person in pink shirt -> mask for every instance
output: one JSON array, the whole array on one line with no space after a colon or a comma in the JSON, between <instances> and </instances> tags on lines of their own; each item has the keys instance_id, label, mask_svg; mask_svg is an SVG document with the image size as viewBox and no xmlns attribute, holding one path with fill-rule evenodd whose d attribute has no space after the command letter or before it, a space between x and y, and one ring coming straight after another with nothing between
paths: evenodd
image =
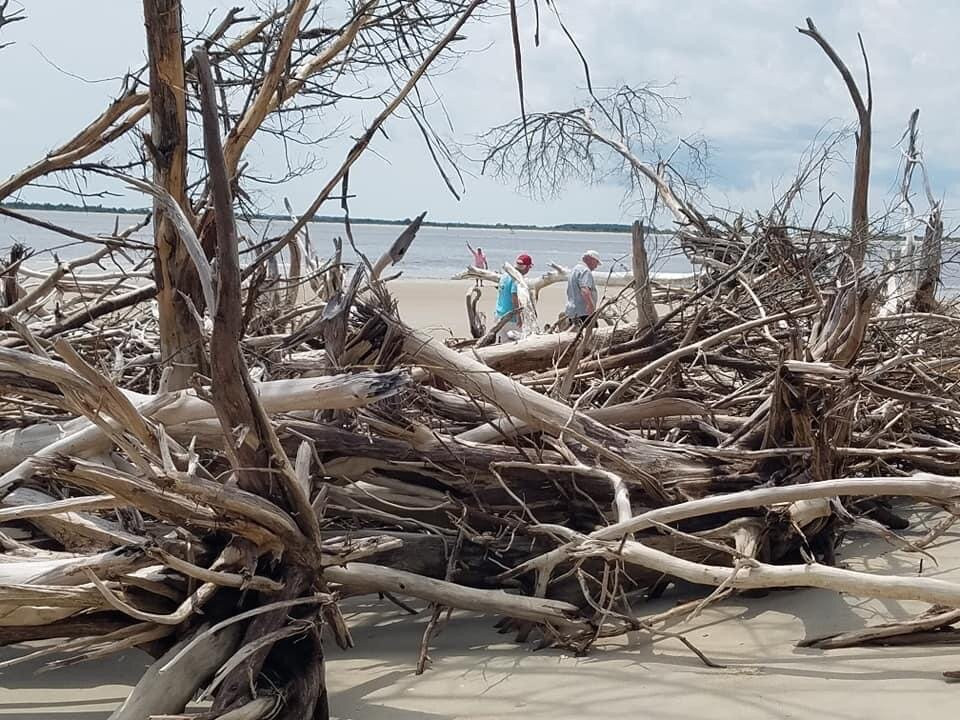
<instances>
[{"instance_id":1,"label":"person in pink shirt","mask_svg":"<svg viewBox=\"0 0 960 720\"><path fill-rule=\"evenodd\" d=\"M484 270L488 269L487 259L481 247L474 249L468 242L466 244L472 256L472 266ZM482 287L482 281L478 279L477 284L478 287Z\"/></svg>"}]
</instances>

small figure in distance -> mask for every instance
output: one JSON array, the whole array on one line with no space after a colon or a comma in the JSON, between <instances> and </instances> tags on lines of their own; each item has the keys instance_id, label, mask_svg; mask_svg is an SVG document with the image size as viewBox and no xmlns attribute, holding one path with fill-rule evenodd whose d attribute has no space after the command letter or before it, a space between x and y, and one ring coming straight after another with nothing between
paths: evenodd
<instances>
[{"instance_id":1,"label":"small figure in distance","mask_svg":"<svg viewBox=\"0 0 960 720\"><path fill-rule=\"evenodd\" d=\"M601 264L600 255L594 250L588 250L582 257L582 261L573 268L568 281L566 294L567 300L565 314L572 324L574 329L579 329L596 310L597 298L597 291L593 271Z\"/></svg>"},{"instance_id":2,"label":"small figure in distance","mask_svg":"<svg viewBox=\"0 0 960 720\"><path fill-rule=\"evenodd\" d=\"M466 245L472 256L472 266L482 270L488 269L488 264L486 256L483 252L482 248L478 247L475 250L468 241ZM482 287L482 280L477 278L477 287Z\"/></svg>"},{"instance_id":3,"label":"small figure in distance","mask_svg":"<svg viewBox=\"0 0 960 720\"><path fill-rule=\"evenodd\" d=\"M503 343L513 339L509 334L518 335L522 327L523 320L517 293L516 282L508 273L504 272L501 277L495 313L495 319L498 323L504 316L509 318L497 333L497 343ZM515 266L520 275L526 275L533 266L533 262L530 254L522 253L516 257Z\"/></svg>"}]
</instances>

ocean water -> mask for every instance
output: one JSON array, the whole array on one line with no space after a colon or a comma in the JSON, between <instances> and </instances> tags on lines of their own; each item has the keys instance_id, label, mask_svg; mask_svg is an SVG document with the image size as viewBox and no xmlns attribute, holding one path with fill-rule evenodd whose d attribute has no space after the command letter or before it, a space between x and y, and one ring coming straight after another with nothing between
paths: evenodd
<instances>
[{"instance_id":1,"label":"ocean water","mask_svg":"<svg viewBox=\"0 0 960 720\"><path fill-rule=\"evenodd\" d=\"M404 260L397 268L408 278L448 278L466 268L472 258L465 244L483 248L492 269L514 259L518 253L525 252L533 256L536 274L548 270L551 262L569 267L576 263L586 250L595 249L604 259L603 272L629 269L631 261L631 243L629 234L526 230L423 227ZM53 231L31 225L0 215L0 252L5 256L14 242L20 242L37 253L27 266L40 268L51 265L55 254L62 260L72 259L95 251L91 245L75 241ZM123 229L141 220L142 216L99 213L49 211L19 211L24 214L88 235L112 233L116 222ZM359 250L373 260L386 250L403 230L403 226L354 224L351 229ZM690 264L666 236L651 236L647 242L653 272L687 273L691 271ZM357 258L346 239L343 224L311 222L308 227L313 249L323 258L333 253L333 238L344 237L344 262L356 262ZM290 225L289 221L255 221L237 228L244 238L253 243L282 234ZM131 236L148 243L153 239L149 225ZM241 260L253 258L248 252ZM112 263L105 266L113 270Z\"/></svg>"}]
</instances>

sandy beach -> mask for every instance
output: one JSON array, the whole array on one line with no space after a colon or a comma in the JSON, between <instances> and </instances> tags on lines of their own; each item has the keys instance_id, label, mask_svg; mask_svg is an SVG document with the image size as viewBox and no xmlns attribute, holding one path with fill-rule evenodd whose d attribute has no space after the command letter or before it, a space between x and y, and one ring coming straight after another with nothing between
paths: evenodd
<instances>
[{"instance_id":1,"label":"sandy beach","mask_svg":"<svg viewBox=\"0 0 960 720\"><path fill-rule=\"evenodd\" d=\"M651 644L645 636L598 645L588 656L578 658L552 648L537 652L496 633L493 619L457 611L431 647L432 667L420 677L413 673L426 616L410 616L375 597L350 601L343 606L357 647L343 653L328 643L327 677L333 717L343 720L493 720L522 717L528 720L581 720L653 717L674 720L717 718L736 720L833 718L887 720L916 717L921 703L924 718L953 718L960 704L957 686L944 681L942 671L960 669L960 649L951 646L881 647L826 651L797 648L799 640L897 619L908 619L926 608L915 602L862 600L832 592L810 589L777 591L761 598L732 598L713 606L693 621L675 627L722 669L707 668L676 639L663 639ZM127 654L38 675L39 661L14 667L0 673L0 718L27 720L103 720L119 704L150 660L144 653ZM881 540L854 534L840 552L845 566L880 573L916 574L920 571L920 555L892 549ZM930 548L940 565L924 560L923 576L960 581L960 531L953 530ZM703 592L687 585L652 603L636 605L637 612L656 612ZM0 661L26 653L21 646L0 649ZM920 537L933 519L915 526L906 537Z\"/></svg>"},{"instance_id":2,"label":"sandy beach","mask_svg":"<svg viewBox=\"0 0 960 720\"><path fill-rule=\"evenodd\" d=\"M469 327L467 317L465 296L473 286L473 281L434 280L426 279L399 279L389 283L389 287L397 301L400 317L410 326L429 331L437 337L469 337ZM552 322L564 308L564 287L559 283L544 289L537 304L542 323L546 319ZM493 320L497 288L489 283L484 283L479 309L486 314L488 326Z\"/></svg>"},{"instance_id":3,"label":"sandy beach","mask_svg":"<svg viewBox=\"0 0 960 720\"><path fill-rule=\"evenodd\" d=\"M473 286L473 281L402 279L390 282L389 287L397 301L401 318L412 327L429 331L437 337L469 337L465 297ZM538 314L541 325L554 323L563 311L566 303L565 295L566 289L565 283L556 283L543 289L537 301ZM488 327L493 321L497 287L489 283L484 283L479 309L486 314ZM605 297L616 297L624 288L602 286L598 272L598 292L601 303Z\"/></svg>"},{"instance_id":4,"label":"sandy beach","mask_svg":"<svg viewBox=\"0 0 960 720\"><path fill-rule=\"evenodd\" d=\"M408 620L398 610L391 621L360 608L350 616L358 651L335 655L328 667L335 716L344 720L487 720L522 717L528 720L607 720L649 717L677 720L696 718L747 720L831 718L889 720L918 716L921 697L924 717L953 718L960 707L958 687L943 680L942 671L960 668L960 649L954 647L860 648L826 651L795 647L799 641L897 619L909 619L927 608L921 603L863 600L826 591L807 589L772 592L764 598L734 598L708 609L698 619L677 627L700 651L724 669L709 669L677 640L663 639L651 644L645 636L601 645L581 659L555 649L536 652L496 635L490 619L456 615L430 651L435 664L420 678L412 673L425 619ZM883 550L884 542L857 535L846 548L843 564L854 569L905 574L918 571L919 555ZM941 565L933 569L926 560L924 575L960 580L960 533L954 532L933 550ZM659 612L679 600L703 596L702 588L687 586L656 602L635 607L638 612ZM866 565L856 557L871 557Z\"/></svg>"}]
</instances>

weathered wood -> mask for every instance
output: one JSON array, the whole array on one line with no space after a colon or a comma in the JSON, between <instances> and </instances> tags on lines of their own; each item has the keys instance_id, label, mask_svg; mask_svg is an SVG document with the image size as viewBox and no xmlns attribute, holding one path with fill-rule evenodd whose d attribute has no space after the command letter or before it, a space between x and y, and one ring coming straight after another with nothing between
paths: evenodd
<instances>
[{"instance_id":1,"label":"weathered wood","mask_svg":"<svg viewBox=\"0 0 960 720\"><path fill-rule=\"evenodd\" d=\"M21 585L54 585L67 586L83 584L89 582L85 572L93 569L100 578L111 579L132 573L137 570L156 563L141 550L130 547L96 554L42 559L34 559L11 563L0 564L0 585L6 586Z\"/></svg>"},{"instance_id":2,"label":"weathered wood","mask_svg":"<svg viewBox=\"0 0 960 720\"><path fill-rule=\"evenodd\" d=\"M872 644L881 644L899 637L947 628L960 620L960 610L953 609L941 612L932 612L911 621L880 624L857 630L804 640L797 645L801 647L812 647L820 649L833 649Z\"/></svg>"},{"instance_id":3,"label":"weathered wood","mask_svg":"<svg viewBox=\"0 0 960 720\"><path fill-rule=\"evenodd\" d=\"M303 410L334 410L360 407L394 395L407 383L407 377L397 372L384 373L365 373L330 376L323 378L299 378L254 384L254 392L267 413L271 414ZM39 423L23 429L8 430L0 433L0 468L5 474L0 480L0 489L27 476L27 467L16 469L22 463L29 463L31 456L67 453L83 456L101 451L107 438L103 430L82 417L61 425ZM142 414L172 429L179 425L216 417L215 407L191 390L150 397L128 392L127 396Z\"/></svg>"},{"instance_id":4,"label":"weathered wood","mask_svg":"<svg viewBox=\"0 0 960 720\"><path fill-rule=\"evenodd\" d=\"M167 672L159 672L188 644L190 637L183 639L152 664L119 708L111 714L109 720L149 720L151 716L181 713L197 691L235 651L240 639L240 629L235 626L219 632L194 649ZM196 630L195 634L201 633L208 627L204 625Z\"/></svg>"},{"instance_id":5,"label":"weathered wood","mask_svg":"<svg viewBox=\"0 0 960 720\"><path fill-rule=\"evenodd\" d=\"M142 543L144 538L124 530L116 522L88 513L73 511L33 517L28 521L66 548L80 550L101 549ZM49 495L28 487L22 487L9 492L0 503L5 508L33 507L37 505L53 502L55 499Z\"/></svg>"},{"instance_id":6,"label":"weathered wood","mask_svg":"<svg viewBox=\"0 0 960 720\"><path fill-rule=\"evenodd\" d=\"M191 209L186 193L187 169L186 81L184 66L180 0L143 0L150 82L149 101L151 123L150 150L156 184L165 190L182 210L190 215ZM197 271L167 209L160 200L155 200L153 218L154 242L154 272L159 310L160 351L163 363L172 368L169 380L171 390L187 387L193 372L205 372L202 331L185 299L192 301L195 307L203 307Z\"/></svg>"},{"instance_id":7,"label":"weathered wood","mask_svg":"<svg viewBox=\"0 0 960 720\"><path fill-rule=\"evenodd\" d=\"M475 357L490 368L512 375L552 367L577 339L578 332L562 332L546 334L533 335L517 342L476 348L464 352ZM636 325L628 324L614 327L597 328L592 340L593 350L625 341L633 337L636 331Z\"/></svg>"},{"instance_id":8,"label":"weathered wood","mask_svg":"<svg viewBox=\"0 0 960 720\"><path fill-rule=\"evenodd\" d=\"M110 297L89 307L85 307L68 316L59 322L43 329L37 335L42 338L51 338L81 327L108 314L131 307L154 297L157 292L157 287L153 282L142 287L124 294Z\"/></svg>"},{"instance_id":9,"label":"weathered wood","mask_svg":"<svg viewBox=\"0 0 960 720\"><path fill-rule=\"evenodd\" d=\"M744 508L842 495L898 495L935 498L951 500L960 496L960 480L926 473L914 478L872 478L819 481L796 486L759 489L704 498L655 509L639 515L625 522L612 524L591 533L588 537L529 561L505 573L503 577L512 577L535 568L552 567L569 555L572 549L584 541L620 540L629 534L638 532L659 523L663 524L676 522L680 520Z\"/></svg>"},{"instance_id":10,"label":"weathered wood","mask_svg":"<svg viewBox=\"0 0 960 720\"><path fill-rule=\"evenodd\" d=\"M853 195L851 205L851 241L850 251L855 270L859 270L865 260L869 231L868 201L872 135L872 113L873 101L870 71L862 41L859 35L860 47L864 59L868 97L864 99L856 82L847 66L833 48L820 33L810 18L806 18L807 28L798 28L798 32L812 38L822 49L841 76L846 86L858 116L858 131L856 135L856 152L854 170Z\"/></svg>"},{"instance_id":11,"label":"weathered wood","mask_svg":"<svg viewBox=\"0 0 960 720\"><path fill-rule=\"evenodd\" d=\"M266 118L272 104L276 102L278 89L282 84L290 62L290 54L300 30L304 16L310 4L308 0L296 0L287 8L285 21L277 48L270 58L270 65L256 94L246 106L245 111L230 132L222 151L224 162L224 179L229 181L236 173L242 153ZM215 109L217 100L213 99Z\"/></svg>"},{"instance_id":12,"label":"weathered wood","mask_svg":"<svg viewBox=\"0 0 960 720\"><path fill-rule=\"evenodd\" d=\"M577 606L560 601L524 597L497 591L475 589L402 571L361 563L351 563L343 567L331 567L326 572L329 580L355 590L364 590L368 592L387 592L416 597L450 607L502 615L519 619L547 623L568 629L581 623L579 619L580 611Z\"/></svg>"},{"instance_id":13,"label":"weathered wood","mask_svg":"<svg viewBox=\"0 0 960 720\"><path fill-rule=\"evenodd\" d=\"M402 261L414 240L427 212L423 212L412 221L374 264L371 270L371 281L374 282L378 280L385 269Z\"/></svg>"},{"instance_id":14,"label":"weathered wood","mask_svg":"<svg viewBox=\"0 0 960 720\"><path fill-rule=\"evenodd\" d=\"M233 437L238 428L244 428L254 434L251 442L233 443L232 457L242 489L269 494L269 483L260 468L267 469L269 464L263 429L258 426L246 386L250 378L239 346L243 332L240 270L236 226L233 211L229 176L224 162L223 149L220 142L217 103L209 61L204 50L196 50L194 56L201 84L201 99L203 114L203 138L210 178L210 192L215 215L217 275L217 305L210 342L212 389L212 403L226 436Z\"/></svg>"},{"instance_id":15,"label":"weathered wood","mask_svg":"<svg viewBox=\"0 0 960 720\"><path fill-rule=\"evenodd\" d=\"M27 255L27 248L23 245L19 243L15 243L11 248L10 253L2 274L3 309L10 314L16 311L9 309L18 302L20 293L19 292L17 278L21 263Z\"/></svg>"},{"instance_id":16,"label":"weathered wood","mask_svg":"<svg viewBox=\"0 0 960 720\"><path fill-rule=\"evenodd\" d=\"M640 221L634 221L632 228L632 251L633 277L637 317L638 329L642 331L654 326L657 321L657 314L653 299L650 281L649 264L644 239L644 230Z\"/></svg>"},{"instance_id":17,"label":"weathered wood","mask_svg":"<svg viewBox=\"0 0 960 720\"><path fill-rule=\"evenodd\" d=\"M705 416L710 414L705 406L690 400L675 398L656 398L649 400L640 400L599 408L592 408L585 410L584 414L606 425L615 426L625 429L643 427L644 423L654 418L662 418L682 416ZM459 434L456 438L460 442L481 443L490 443L532 432L534 428L518 418L507 417L483 424Z\"/></svg>"},{"instance_id":18,"label":"weathered wood","mask_svg":"<svg viewBox=\"0 0 960 720\"><path fill-rule=\"evenodd\" d=\"M218 263L217 304L210 344L213 404L225 435L232 438L237 428L244 428L253 436L227 447L240 487L290 508L297 525L307 539L316 544L319 540L319 524L305 489L300 484L256 393L241 350L243 331L239 256L228 169L220 142L216 100L212 75L206 51L198 48L194 55L200 81L204 139L217 232L216 256ZM258 675L272 646L268 644L260 648L223 677L224 683L214 700L213 711L220 712L251 699L251 679ZM322 649L318 641L313 648L313 660L303 667L293 669L292 686L308 683L312 697L300 698L311 717L318 697L325 694L322 666ZM295 598L315 582L315 569L296 565L288 560L283 568L284 592ZM274 631L286 622L286 612L272 612L256 618L243 632L243 644L248 643ZM286 27L293 25L295 37L299 19L295 10ZM267 473L271 468L280 471L273 475ZM308 3L300 3L304 12Z\"/></svg>"},{"instance_id":19,"label":"weathered wood","mask_svg":"<svg viewBox=\"0 0 960 720\"><path fill-rule=\"evenodd\" d=\"M815 564L774 566L764 563L750 563L748 573L688 561L649 547L635 541L625 540L617 550L606 548L596 551L602 555L638 565L697 584L745 589L788 587L814 587L846 593L859 597L872 597L905 600L914 600L960 608L960 584L935 578L892 576L884 576ZM585 549L582 554L589 554L591 550Z\"/></svg>"},{"instance_id":20,"label":"weathered wood","mask_svg":"<svg viewBox=\"0 0 960 720\"><path fill-rule=\"evenodd\" d=\"M574 439L628 472L643 486L652 501L662 501L663 488L650 478L669 473L675 477L710 473L710 469L693 456L650 443L636 437L614 431L583 413L533 390L473 359L442 346L434 339L421 332L404 329L404 349L411 361L429 367L434 374L471 395L479 396L502 409L507 416L520 419L535 429ZM630 469L633 463L644 463L644 472L639 474Z\"/></svg>"},{"instance_id":21,"label":"weathered wood","mask_svg":"<svg viewBox=\"0 0 960 720\"><path fill-rule=\"evenodd\" d=\"M105 635L129 626L129 621L124 616L110 612L94 614L62 620L53 624L0 627L0 646L62 638L91 637Z\"/></svg>"},{"instance_id":22,"label":"weathered wood","mask_svg":"<svg viewBox=\"0 0 960 720\"><path fill-rule=\"evenodd\" d=\"M932 209L928 218L919 254L915 292L911 303L914 310L921 312L934 312L938 306L936 295L941 283L941 275L943 232L942 212L940 205L936 204Z\"/></svg>"},{"instance_id":23,"label":"weathered wood","mask_svg":"<svg viewBox=\"0 0 960 720\"><path fill-rule=\"evenodd\" d=\"M910 550L923 549L949 529L959 496L960 433L949 383L960 359L956 311L948 302L932 311L937 281L932 258L922 296L909 293L882 317L875 306L879 283L844 254L866 243L863 144L859 142L851 234L790 226L788 206L814 166L771 212L704 218L685 197L674 171L650 164L601 113L629 94L564 117L564 128L626 161L633 179L651 181L679 224L676 240L697 271L686 287L650 274L641 226L635 223L633 269L597 279L614 287L633 283L639 322L629 323L629 294L607 305L609 327L533 336L493 348L455 338L449 345L404 325L384 276L410 253L421 214L372 265L344 266L339 239L325 262L311 248L307 224L338 189L346 212L357 160L482 3L475 0L425 20L394 14L377 1L361 3L334 31L316 26L310 3L299 0L249 22L232 10L198 45L198 58L172 69L177 0L144 0L149 22L151 96L130 97L42 162L0 187L15 187L84 159L151 112L152 132L146 147L156 183L130 179L87 162L82 170L124 180L158 199L158 237L183 243L201 281L190 328L213 319L197 346L212 357L209 375L172 394L185 378L168 370L167 304L175 257L169 256L158 305L139 303L158 291L139 271L74 272L123 248L145 249L128 232L93 236L13 212L6 217L96 245L88 256L41 271L10 261L0 355L0 524L0 640L64 637L69 656L53 667L148 643L156 655L192 634L176 657L205 659L208 644L230 627L238 640L218 661L210 717L327 717L321 624L346 648L352 643L336 599L362 593L418 597L432 605L506 615L521 640L536 626L543 641L583 652L598 638L656 626L703 603L636 621L622 593L658 592L675 577L719 587L703 604L734 589L810 585L873 595L959 603L959 588L924 577L879 577L833 568L835 532L843 523L877 532L907 523L884 505L887 494L921 498L948 511ZM248 193L244 149L275 112L299 111L293 96L322 87L326 103L371 46L403 27L408 71L306 210L278 237L240 239L234 213ZM139 688L127 709L153 712L159 701L177 705L200 682L171 659ZM183 96L193 91L199 79L206 168L185 191ZM568 269L552 264L540 277L519 277L526 333L538 329L532 312L538 290L569 278ZM905 474L932 467L944 476L869 477L882 462ZM937 257L943 231L932 221L926 252ZM58 649L52 646L10 661L38 660ZM462 276L496 281L501 275L472 269ZM248 101L225 113L229 92ZM291 266L285 278L279 260L288 247ZM217 630L196 632L201 613Z\"/></svg>"},{"instance_id":24,"label":"weathered wood","mask_svg":"<svg viewBox=\"0 0 960 720\"><path fill-rule=\"evenodd\" d=\"M478 287L473 287L466 293L466 303L467 313L471 336L476 339L482 338L486 331L484 314L476 308L482 296L482 290Z\"/></svg>"}]
</instances>

